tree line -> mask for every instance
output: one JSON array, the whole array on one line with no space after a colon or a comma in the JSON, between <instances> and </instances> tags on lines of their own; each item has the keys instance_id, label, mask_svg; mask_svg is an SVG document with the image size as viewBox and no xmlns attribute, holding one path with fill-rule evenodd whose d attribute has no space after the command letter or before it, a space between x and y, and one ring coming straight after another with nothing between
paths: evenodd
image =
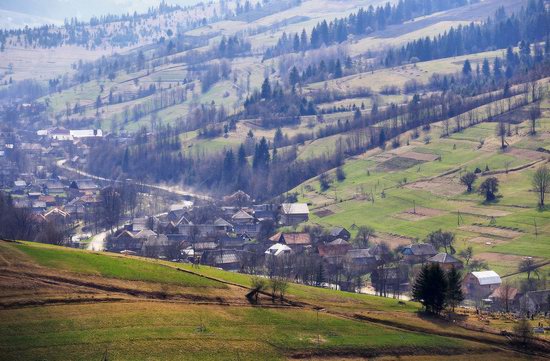
<instances>
[{"instance_id":1,"label":"tree line","mask_svg":"<svg viewBox=\"0 0 550 361\"><path fill-rule=\"evenodd\" d=\"M378 30L383 30L389 25L401 24L418 16L426 15L436 12L466 5L468 0L401 0L395 4L388 3L375 8L371 5L366 10L362 8L356 13L351 14L346 18L342 18L329 22L325 20L317 24L308 35L304 28L301 33L289 34L284 33L275 46L267 49L264 55L264 60L288 53L304 51L347 41L349 35L363 36Z\"/></svg>"}]
</instances>

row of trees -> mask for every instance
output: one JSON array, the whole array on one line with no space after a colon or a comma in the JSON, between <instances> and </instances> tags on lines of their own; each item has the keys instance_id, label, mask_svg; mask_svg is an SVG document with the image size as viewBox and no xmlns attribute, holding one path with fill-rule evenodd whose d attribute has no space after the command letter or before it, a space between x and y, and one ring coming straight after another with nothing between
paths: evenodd
<instances>
[{"instance_id":1,"label":"row of trees","mask_svg":"<svg viewBox=\"0 0 550 361\"><path fill-rule=\"evenodd\" d=\"M362 8L357 12L346 18L342 18L329 22L325 20L317 24L308 35L304 28L300 34L288 34L284 33L275 46L266 50L264 60L286 53L304 51L347 41L349 35L364 35L379 30L383 30L389 25L400 24L420 15L427 15L431 13L465 5L467 4L467 0L401 0L395 4L388 3L375 8L371 5L366 9Z\"/></svg>"},{"instance_id":2,"label":"row of trees","mask_svg":"<svg viewBox=\"0 0 550 361\"><path fill-rule=\"evenodd\" d=\"M498 48L502 49L511 46L515 46L521 41L525 42L523 46L526 50L529 44L544 39L550 31L550 12L545 6L543 0L529 0L527 7L521 9L517 14L507 17L503 14L503 10L497 11L496 16L480 24L472 23L465 26L461 25L433 38L428 37L412 41L406 44L399 49L389 49L382 62L386 66L393 66L412 61L423 61L458 56ZM550 46L547 41L546 46Z\"/></svg>"}]
</instances>

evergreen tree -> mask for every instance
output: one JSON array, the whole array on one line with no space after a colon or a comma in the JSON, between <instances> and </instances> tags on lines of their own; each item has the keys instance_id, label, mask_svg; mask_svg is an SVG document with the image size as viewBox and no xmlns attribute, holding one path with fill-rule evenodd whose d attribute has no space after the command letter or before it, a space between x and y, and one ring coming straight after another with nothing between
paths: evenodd
<instances>
[{"instance_id":1,"label":"evergreen tree","mask_svg":"<svg viewBox=\"0 0 550 361\"><path fill-rule=\"evenodd\" d=\"M225 182L231 182L234 176L235 172L234 173L235 161L233 152L234 151L230 149L230 150L226 152L224 161L223 166L223 178Z\"/></svg>"},{"instance_id":2,"label":"evergreen tree","mask_svg":"<svg viewBox=\"0 0 550 361\"><path fill-rule=\"evenodd\" d=\"M415 280L412 291L413 300L420 302L424 307L427 312L438 314L444 309L447 290L447 280L444 271L440 268L439 264L431 264L429 265L424 265Z\"/></svg>"},{"instance_id":3,"label":"evergreen tree","mask_svg":"<svg viewBox=\"0 0 550 361\"><path fill-rule=\"evenodd\" d=\"M284 140L284 136L280 127L276 130L274 137L274 146L278 147L281 146Z\"/></svg>"},{"instance_id":4,"label":"evergreen tree","mask_svg":"<svg viewBox=\"0 0 550 361\"><path fill-rule=\"evenodd\" d=\"M262 138L255 148L255 153L253 159L253 168L258 169L267 169L269 165L270 158L269 149L266 138L262 136Z\"/></svg>"},{"instance_id":5,"label":"evergreen tree","mask_svg":"<svg viewBox=\"0 0 550 361\"><path fill-rule=\"evenodd\" d=\"M462 72L464 76L470 76L472 71L470 60L466 59L463 65L463 67Z\"/></svg>"},{"instance_id":6,"label":"evergreen tree","mask_svg":"<svg viewBox=\"0 0 550 361\"><path fill-rule=\"evenodd\" d=\"M238 166L241 168L245 166L246 166L247 162L246 155L246 151L244 145L245 144L241 144L238 151Z\"/></svg>"},{"instance_id":7,"label":"evergreen tree","mask_svg":"<svg viewBox=\"0 0 550 361\"><path fill-rule=\"evenodd\" d=\"M343 74L341 63L339 59L338 59L335 65L334 74L334 78L340 78L344 75Z\"/></svg>"},{"instance_id":8,"label":"evergreen tree","mask_svg":"<svg viewBox=\"0 0 550 361\"><path fill-rule=\"evenodd\" d=\"M446 302L451 308L454 313L455 308L465 299L462 289L462 278L460 272L456 269L453 266L447 274L447 285Z\"/></svg>"},{"instance_id":9,"label":"evergreen tree","mask_svg":"<svg viewBox=\"0 0 550 361\"><path fill-rule=\"evenodd\" d=\"M491 75L489 62L487 58L484 58L482 66L482 73L485 77L489 77Z\"/></svg>"},{"instance_id":10,"label":"evergreen tree","mask_svg":"<svg viewBox=\"0 0 550 361\"><path fill-rule=\"evenodd\" d=\"M289 82L292 87L299 83L300 79L299 73L295 65L293 67L290 72L289 77Z\"/></svg>"},{"instance_id":11,"label":"evergreen tree","mask_svg":"<svg viewBox=\"0 0 550 361\"><path fill-rule=\"evenodd\" d=\"M261 88L261 98L264 99L268 100L271 98L272 92L270 83L268 78L265 78Z\"/></svg>"}]
</instances>

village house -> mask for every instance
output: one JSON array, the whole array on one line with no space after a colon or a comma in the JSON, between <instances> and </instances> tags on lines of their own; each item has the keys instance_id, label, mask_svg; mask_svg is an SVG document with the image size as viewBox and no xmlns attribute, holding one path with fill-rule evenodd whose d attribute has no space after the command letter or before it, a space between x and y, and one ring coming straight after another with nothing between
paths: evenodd
<instances>
[{"instance_id":1,"label":"village house","mask_svg":"<svg viewBox=\"0 0 550 361\"><path fill-rule=\"evenodd\" d=\"M49 195L55 196L59 196L65 193L65 188L63 184L60 181L56 180L47 180L42 183L42 185L44 194Z\"/></svg>"},{"instance_id":2,"label":"village house","mask_svg":"<svg viewBox=\"0 0 550 361\"><path fill-rule=\"evenodd\" d=\"M347 241L349 241L351 237L351 233L346 229L343 227L333 227L330 231L330 236L333 240L340 239Z\"/></svg>"},{"instance_id":3,"label":"village house","mask_svg":"<svg viewBox=\"0 0 550 361\"><path fill-rule=\"evenodd\" d=\"M108 249L113 252L131 251L136 253L140 253L143 245L144 239L138 239L131 231L127 230L122 230L114 235L109 241L108 245Z\"/></svg>"},{"instance_id":4,"label":"village house","mask_svg":"<svg viewBox=\"0 0 550 361\"><path fill-rule=\"evenodd\" d=\"M247 212L245 210L241 209L234 214L231 218L231 221L233 225L234 231L238 234L246 234L253 237L259 233L260 227L259 223L257 223L255 217L251 215Z\"/></svg>"},{"instance_id":5,"label":"village house","mask_svg":"<svg viewBox=\"0 0 550 361\"><path fill-rule=\"evenodd\" d=\"M241 235L239 236L240 235L233 236L228 234L224 234L218 238L217 242L220 248L224 249L228 249L243 250L244 247L247 242L247 238Z\"/></svg>"},{"instance_id":6,"label":"village house","mask_svg":"<svg viewBox=\"0 0 550 361\"><path fill-rule=\"evenodd\" d=\"M219 218L214 221L214 226L217 232L223 233L232 232L234 231L233 225L222 218Z\"/></svg>"},{"instance_id":7,"label":"village house","mask_svg":"<svg viewBox=\"0 0 550 361\"><path fill-rule=\"evenodd\" d=\"M463 289L465 294L468 298L475 299L482 299L486 298L494 292L500 286L502 282L500 276L496 272L492 271L481 271L477 272L471 272L466 275L463 281Z\"/></svg>"},{"instance_id":8,"label":"village house","mask_svg":"<svg viewBox=\"0 0 550 361\"><path fill-rule=\"evenodd\" d=\"M87 179L83 179L85 180L78 180L72 181L69 188L75 190L76 190L81 194L79 195L92 194L98 194L99 192L99 187L94 181Z\"/></svg>"},{"instance_id":9,"label":"village house","mask_svg":"<svg viewBox=\"0 0 550 361\"><path fill-rule=\"evenodd\" d=\"M416 244L412 244L405 247L403 249L401 252L403 255L403 261L407 263L412 264L424 263L428 259L434 256L438 253L432 244L426 243L418 243Z\"/></svg>"},{"instance_id":10,"label":"village house","mask_svg":"<svg viewBox=\"0 0 550 361\"><path fill-rule=\"evenodd\" d=\"M531 314L541 313L545 313L550 312L550 290L543 290L539 291L535 291L527 292L520 300L521 308L523 312L528 312Z\"/></svg>"},{"instance_id":11,"label":"village house","mask_svg":"<svg viewBox=\"0 0 550 361\"><path fill-rule=\"evenodd\" d=\"M62 210L58 208L53 208L47 212L43 215L45 220L53 224L62 229L66 229L70 224L71 222L71 218L69 213Z\"/></svg>"},{"instance_id":12,"label":"village house","mask_svg":"<svg viewBox=\"0 0 550 361\"><path fill-rule=\"evenodd\" d=\"M367 273L371 271L376 267L377 263L377 257L371 253L369 249L349 249L345 256L345 259L356 272Z\"/></svg>"},{"instance_id":13,"label":"village house","mask_svg":"<svg viewBox=\"0 0 550 361\"><path fill-rule=\"evenodd\" d=\"M325 244L320 244L318 247L318 252L321 257L326 258L340 257L344 257L347 253L352 247L350 243L340 238Z\"/></svg>"},{"instance_id":14,"label":"village house","mask_svg":"<svg viewBox=\"0 0 550 361\"><path fill-rule=\"evenodd\" d=\"M26 181L22 180L16 180L13 185L12 191L16 194L23 194L25 191L27 187L27 185Z\"/></svg>"},{"instance_id":15,"label":"village house","mask_svg":"<svg viewBox=\"0 0 550 361\"><path fill-rule=\"evenodd\" d=\"M291 255L293 252L291 248L284 244L280 243L276 243L270 247L265 251L266 259L270 257L274 257L278 258L279 257Z\"/></svg>"},{"instance_id":16,"label":"village house","mask_svg":"<svg viewBox=\"0 0 550 361\"><path fill-rule=\"evenodd\" d=\"M296 225L303 222L307 222L309 219L309 209L307 204L303 203L285 203L281 205L280 214L280 223L285 226L291 226Z\"/></svg>"},{"instance_id":17,"label":"village house","mask_svg":"<svg viewBox=\"0 0 550 361\"><path fill-rule=\"evenodd\" d=\"M519 309L520 303L521 294L517 288L512 287L508 287L501 285L490 294L488 298L492 301L492 309L500 311L506 311L515 310Z\"/></svg>"},{"instance_id":18,"label":"village house","mask_svg":"<svg viewBox=\"0 0 550 361\"><path fill-rule=\"evenodd\" d=\"M458 270L463 268L463 263L459 260L452 256L446 253L439 253L425 261L429 264L438 264L444 271L449 271L453 268Z\"/></svg>"},{"instance_id":19,"label":"village house","mask_svg":"<svg viewBox=\"0 0 550 361\"><path fill-rule=\"evenodd\" d=\"M270 238L270 240L279 243L284 244L288 246L296 253L301 253L307 248L311 247L312 242L311 237L309 233L301 232L295 232L291 233L279 233L274 236Z\"/></svg>"}]
</instances>

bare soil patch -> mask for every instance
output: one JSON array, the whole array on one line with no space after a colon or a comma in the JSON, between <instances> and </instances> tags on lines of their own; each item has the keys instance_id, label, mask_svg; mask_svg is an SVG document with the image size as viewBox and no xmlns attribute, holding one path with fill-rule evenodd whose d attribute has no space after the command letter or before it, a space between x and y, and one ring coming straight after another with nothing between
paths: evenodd
<instances>
[{"instance_id":1,"label":"bare soil patch","mask_svg":"<svg viewBox=\"0 0 550 361\"><path fill-rule=\"evenodd\" d=\"M425 162L414 159L397 156L392 158L385 161L377 166L378 169L382 171L391 171L404 170L420 164Z\"/></svg>"},{"instance_id":2,"label":"bare soil patch","mask_svg":"<svg viewBox=\"0 0 550 361\"><path fill-rule=\"evenodd\" d=\"M397 214L395 217L396 218L407 220L416 221L430 218L442 215L447 212L441 210L421 207L416 207L416 209L412 208L403 212Z\"/></svg>"},{"instance_id":3,"label":"bare soil patch","mask_svg":"<svg viewBox=\"0 0 550 361\"><path fill-rule=\"evenodd\" d=\"M518 231L505 229L494 227L489 227L473 225L464 226L460 227L460 229L470 232L479 233L479 234L492 236L501 237L509 239L513 239L522 235L523 233Z\"/></svg>"},{"instance_id":4,"label":"bare soil patch","mask_svg":"<svg viewBox=\"0 0 550 361\"><path fill-rule=\"evenodd\" d=\"M400 154L400 156L405 158L426 162L434 161L440 159L440 156L435 154L426 153L422 153L411 151L410 151Z\"/></svg>"},{"instance_id":5,"label":"bare soil patch","mask_svg":"<svg viewBox=\"0 0 550 361\"><path fill-rule=\"evenodd\" d=\"M414 242L412 238L396 235L387 234L383 233L376 233L376 235L375 236L371 238L372 242L378 244L384 242L388 244L392 249L398 246L404 246L409 245Z\"/></svg>"},{"instance_id":6,"label":"bare soil patch","mask_svg":"<svg viewBox=\"0 0 550 361\"><path fill-rule=\"evenodd\" d=\"M335 214L334 212L329 209L327 209L326 208L314 212L315 215L321 218L322 218Z\"/></svg>"},{"instance_id":7,"label":"bare soil patch","mask_svg":"<svg viewBox=\"0 0 550 361\"><path fill-rule=\"evenodd\" d=\"M408 184L404 187L409 189L427 191L435 195L447 197L450 197L458 195L464 192L464 187L460 185L455 181L453 177L441 177L426 181L420 181Z\"/></svg>"}]
</instances>

